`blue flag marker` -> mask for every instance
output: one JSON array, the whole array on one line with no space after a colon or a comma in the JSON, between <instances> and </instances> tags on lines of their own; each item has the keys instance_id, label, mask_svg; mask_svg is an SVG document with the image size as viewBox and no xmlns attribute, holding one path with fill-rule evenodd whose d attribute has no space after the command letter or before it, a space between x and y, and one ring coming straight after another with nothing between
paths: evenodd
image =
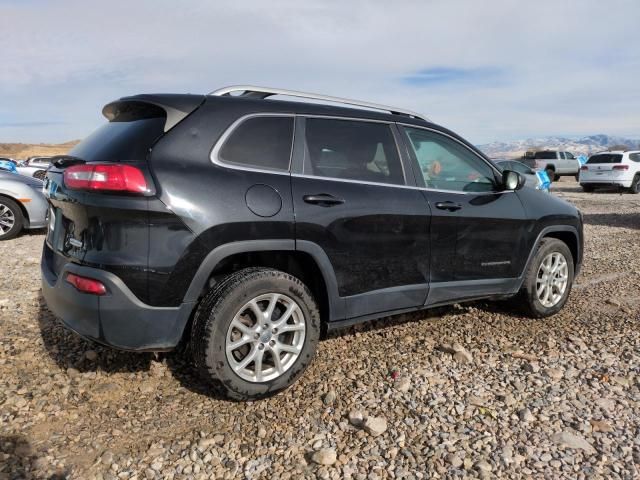
<instances>
[{"instance_id":1,"label":"blue flag marker","mask_svg":"<svg viewBox=\"0 0 640 480\"><path fill-rule=\"evenodd\" d=\"M540 189L548 192L550 187L551 182L549 177L546 172L546 171L542 170L540 171L536 171L536 174L541 182Z\"/></svg>"}]
</instances>

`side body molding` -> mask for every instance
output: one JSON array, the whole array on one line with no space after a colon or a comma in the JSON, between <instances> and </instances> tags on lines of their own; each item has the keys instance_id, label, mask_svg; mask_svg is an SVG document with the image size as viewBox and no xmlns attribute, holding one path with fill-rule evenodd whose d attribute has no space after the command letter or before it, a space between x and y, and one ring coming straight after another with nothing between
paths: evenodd
<instances>
[{"instance_id":1,"label":"side body molding","mask_svg":"<svg viewBox=\"0 0 640 480\"><path fill-rule=\"evenodd\" d=\"M515 295L521 289L525 275L542 240L547 235L558 232L571 232L576 238L578 257L574 259L575 269L575 276L579 272L582 255L582 246L579 242L580 237L576 228L569 225L553 225L545 227L541 230L533 243L523 270L518 277L442 282L431 283L425 306L432 307L450 304L459 301L469 301L484 298Z\"/></svg>"}]
</instances>

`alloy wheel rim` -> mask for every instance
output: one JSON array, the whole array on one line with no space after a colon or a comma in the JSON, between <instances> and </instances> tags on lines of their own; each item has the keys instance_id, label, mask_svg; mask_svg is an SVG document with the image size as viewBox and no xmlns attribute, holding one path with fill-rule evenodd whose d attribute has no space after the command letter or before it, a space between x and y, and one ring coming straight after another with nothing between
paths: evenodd
<instances>
[{"instance_id":1,"label":"alloy wheel rim","mask_svg":"<svg viewBox=\"0 0 640 480\"><path fill-rule=\"evenodd\" d=\"M15 216L12 210L7 207L6 205L0 204L0 236L8 233L12 229L15 224Z\"/></svg>"},{"instance_id":2,"label":"alloy wheel rim","mask_svg":"<svg viewBox=\"0 0 640 480\"><path fill-rule=\"evenodd\" d=\"M543 259L538 270L536 282L536 294L538 299L543 306L548 308L557 305L563 297L568 285L568 264L563 254L558 252L552 252Z\"/></svg>"},{"instance_id":3,"label":"alloy wheel rim","mask_svg":"<svg viewBox=\"0 0 640 480\"><path fill-rule=\"evenodd\" d=\"M303 312L298 304L287 295L275 293L267 293L255 297L243 305L235 315L228 328L225 343L226 357L233 371L241 378L249 382L256 383L269 381L281 376L296 362L303 348L306 334L306 324Z\"/></svg>"}]
</instances>

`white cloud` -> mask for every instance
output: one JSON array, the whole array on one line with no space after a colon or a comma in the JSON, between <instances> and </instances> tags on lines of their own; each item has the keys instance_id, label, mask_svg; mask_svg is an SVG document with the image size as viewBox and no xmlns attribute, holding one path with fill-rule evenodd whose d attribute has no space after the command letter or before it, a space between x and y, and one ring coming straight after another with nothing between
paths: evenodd
<instances>
[{"instance_id":1,"label":"white cloud","mask_svg":"<svg viewBox=\"0 0 640 480\"><path fill-rule=\"evenodd\" d=\"M640 135L640 89L636 87L640 71L640 43L636 42L640 3L631 0L563 2L549 0L534 2L454 0L389 2L367 1L310 3L286 0L267 2L216 1L172 2L168 1L50 2L17 0L0 3L0 141L61 141L86 135L101 122L101 105L117 97L136 93L164 91L203 93L227 84L252 83L313 91L402 106L422 112L477 143L533 135L602 133ZM405 78L431 68L501 72L498 82L456 81L410 85Z\"/></svg>"}]
</instances>

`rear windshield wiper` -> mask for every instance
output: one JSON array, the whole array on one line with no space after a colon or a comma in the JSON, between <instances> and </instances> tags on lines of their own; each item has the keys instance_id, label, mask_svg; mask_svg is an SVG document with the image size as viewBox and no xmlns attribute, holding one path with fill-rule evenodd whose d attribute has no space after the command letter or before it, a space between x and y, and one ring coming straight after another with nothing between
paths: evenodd
<instances>
[{"instance_id":1,"label":"rear windshield wiper","mask_svg":"<svg viewBox=\"0 0 640 480\"><path fill-rule=\"evenodd\" d=\"M86 163L86 161L78 157L67 155L60 155L52 157L52 163L55 167L60 168L66 168L73 165Z\"/></svg>"}]
</instances>

